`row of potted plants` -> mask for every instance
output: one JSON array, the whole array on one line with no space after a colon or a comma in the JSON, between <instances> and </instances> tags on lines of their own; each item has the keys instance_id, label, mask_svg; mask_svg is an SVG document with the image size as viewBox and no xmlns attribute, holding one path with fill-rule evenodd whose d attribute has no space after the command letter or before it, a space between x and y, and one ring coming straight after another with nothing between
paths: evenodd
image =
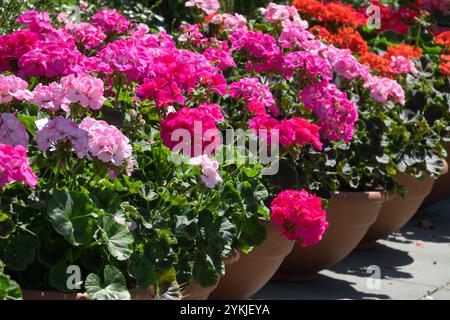
<instances>
[{"instance_id":1,"label":"row of potted plants","mask_svg":"<svg viewBox=\"0 0 450 320\"><path fill-rule=\"evenodd\" d=\"M344 4L294 1L294 7L271 4L256 18L223 12L218 1L189 0L185 6L197 8L197 24L184 24L172 35L130 21L116 11L104 8L84 22L74 21L62 12L53 23L46 12L27 11L17 18L23 28L0 37L0 215L0 259L5 265L0 275L9 289L1 297L17 298L17 282L26 298L54 298L52 291L64 293L58 298L121 299L165 299L248 298L270 280L280 267L277 279L301 280L340 261L356 247L378 219L381 208L404 200L394 193L410 195L414 187L406 186L401 176L436 179L444 170L446 153L442 143L448 136L448 115L440 103L448 102L448 94L439 85L446 86L434 58L429 66L420 65L419 60L390 53L395 76L383 73L360 55L324 36L343 27L364 29L376 49L382 35L363 27L364 15ZM414 106L419 92L431 99L420 106ZM429 118L426 111L437 104L439 115ZM425 195L409 211L417 211ZM397 45L394 52L413 48ZM436 91L432 99L424 87ZM388 234L365 240L370 242ZM315 16L322 11L331 15Z\"/></svg>"}]
</instances>

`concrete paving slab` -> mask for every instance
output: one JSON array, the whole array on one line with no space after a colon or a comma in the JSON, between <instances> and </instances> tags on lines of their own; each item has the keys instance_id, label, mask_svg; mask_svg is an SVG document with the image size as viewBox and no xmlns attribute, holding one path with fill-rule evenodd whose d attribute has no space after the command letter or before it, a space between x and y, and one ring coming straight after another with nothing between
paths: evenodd
<instances>
[{"instance_id":1,"label":"concrete paving slab","mask_svg":"<svg viewBox=\"0 0 450 320\"><path fill-rule=\"evenodd\" d=\"M442 289L444 290L440 290L432 294L431 293L431 297L435 300L450 300L450 290Z\"/></svg>"},{"instance_id":2,"label":"concrete paving slab","mask_svg":"<svg viewBox=\"0 0 450 320\"><path fill-rule=\"evenodd\" d=\"M307 300L316 299L420 299L429 296L433 299L450 299L450 197L436 205L428 208L414 218L405 228L386 239L378 242L377 246L369 250L356 250L343 261L331 269L322 271L316 280L305 283L270 283L252 298L259 299L303 299ZM368 271L371 266L379 269L381 277L380 282L375 282ZM378 283L382 285L378 288L372 287Z\"/></svg>"}]
</instances>

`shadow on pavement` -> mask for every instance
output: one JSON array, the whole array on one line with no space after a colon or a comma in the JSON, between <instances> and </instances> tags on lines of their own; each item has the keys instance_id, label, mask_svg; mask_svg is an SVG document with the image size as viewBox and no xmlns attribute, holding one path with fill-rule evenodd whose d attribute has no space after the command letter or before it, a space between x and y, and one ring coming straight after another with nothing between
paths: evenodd
<instances>
[{"instance_id":1,"label":"shadow on pavement","mask_svg":"<svg viewBox=\"0 0 450 320\"><path fill-rule=\"evenodd\" d=\"M413 277L410 273L399 270L399 268L412 264L414 260L408 253L408 252L392 248L378 242L374 248L365 250L357 250L353 252L345 259L330 270L336 273L352 275L362 277L367 277L371 275L367 269L371 266L376 266L380 267L382 278L397 279L410 279Z\"/></svg>"},{"instance_id":2,"label":"shadow on pavement","mask_svg":"<svg viewBox=\"0 0 450 320\"><path fill-rule=\"evenodd\" d=\"M319 275L316 279L308 282L298 283L286 283L272 282L254 296L252 299L258 299L258 296L264 297L264 299L301 300L324 300L347 299L390 299L389 295L361 292L352 287L355 283L323 275ZM274 290L271 286L272 284L278 288L278 290ZM284 294L279 295L280 291Z\"/></svg>"}]
</instances>

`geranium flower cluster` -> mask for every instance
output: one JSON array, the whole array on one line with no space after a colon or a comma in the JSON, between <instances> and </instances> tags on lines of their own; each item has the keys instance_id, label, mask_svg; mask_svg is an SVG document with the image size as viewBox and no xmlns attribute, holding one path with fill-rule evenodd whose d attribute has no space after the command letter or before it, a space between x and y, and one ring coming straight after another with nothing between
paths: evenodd
<instances>
[{"instance_id":1,"label":"geranium flower cluster","mask_svg":"<svg viewBox=\"0 0 450 320\"><path fill-rule=\"evenodd\" d=\"M357 11L352 7L348 5L343 4L339 2L324 2L313 0L294 0L293 5L298 9L300 13L307 15L316 19L321 22L330 23L337 22L345 25L356 26L361 26L365 24L367 19L363 14Z\"/></svg>"},{"instance_id":2,"label":"geranium flower cluster","mask_svg":"<svg viewBox=\"0 0 450 320\"><path fill-rule=\"evenodd\" d=\"M381 103L387 102L390 97L395 101L403 105L405 104L405 94L403 89L396 81L389 78L383 78L375 76L368 81L363 85L370 90L371 95L373 99Z\"/></svg>"},{"instance_id":3,"label":"geranium flower cluster","mask_svg":"<svg viewBox=\"0 0 450 320\"><path fill-rule=\"evenodd\" d=\"M183 151L183 154L195 157L205 154L212 156L221 142L219 138L219 132L216 123L222 117L213 116L219 112L211 110L210 106L203 105L197 108L182 108L178 111L169 113L161 122L161 138L165 145L173 151Z\"/></svg>"},{"instance_id":4,"label":"geranium flower cluster","mask_svg":"<svg viewBox=\"0 0 450 320\"><path fill-rule=\"evenodd\" d=\"M218 0L189 0L185 2L186 7L197 7L201 9L207 14L212 14L218 11L220 7L220 4Z\"/></svg>"},{"instance_id":5,"label":"geranium flower cluster","mask_svg":"<svg viewBox=\"0 0 450 320\"><path fill-rule=\"evenodd\" d=\"M10 183L17 182L23 182L34 189L37 183L37 178L30 166L28 162L27 153L26 149L22 145L12 146L0 143L0 188Z\"/></svg>"},{"instance_id":6,"label":"geranium flower cluster","mask_svg":"<svg viewBox=\"0 0 450 320\"><path fill-rule=\"evenodd\" d=\"M352 80L357 78L361 78L364 80L370 79L370 72L369 68L363 65L357 61L348 49L340 49L330 45L322 51L322 55L328 62L336 73L341 76L349 80Z\"/></svg>"},{"instance_id":7,"label":"geranium flower cluster","mask_svg":"<svg viewBox=\"0 0 450 320\"><path fill-rule=\"evenodd\" d=\"M110 163L114 166L119 167L125 165L129 165L132 161L132 147L129 140L120 130L113 126L102 120L96 120L89 117L85 117L78 127L88 133L88 149L90 155L106 163Z\"/></svg>"},{"instance_id":8,"label":"geranium flower cluster","mask_svg":"<svg viewBox=\"0 0 450 320\"><path fill-rule=\"evenodd\" d=\"M259 78L244 78L236 82L231 83L229 87L229 96L235 99L242 98L247 102L250 102L249 107L256 106L255 103L261 103L263 107L271 108L269 109L275 116L278 115L278 110L273 96L270 89L267 85L261 85ZM261 113L258 111L250 110L254 113Z\"/></svg>"},{"instance_id":9,"label":"geranium flower cluster","mask_svg":"<svg viewBox=\"0 0 450 320\"><path fill-rule=\"evenodd\" d=\"M335 33L332 32L323 27L317 25L310 28L310 31L321 39L322 39L336 46L336 47L350 49L353 53L358 54L363 54L369 51L367 42L363 39L361 35L357 30L352 27L344 27L338 28L337 32Z\"/></svg>"},{"instance_id":10,"label":"geranium flower cluster","mask_svg":"<svg viewBox=\"0 0 450 320\"><path fill-rule=\"evenodd\" d=\"M27 131L25 127L16 117L16 116L10 113L0 113L0 143L8 145L13 146L21 145L27 149L29 144L29 137Z\"/></svg>"},{"instance_id":11,"label":"geranium flower cluster","mask_svg":"<svg viewBox=\"0 0 450 320\"><path fill-rule=\"evenodd\" d=\"M89 148L88 143L88 132L80 128L74 123L72 121L61 116L59 116L54 119L49 121L42 130L38 131L35 137L38 147L42 151L44 151L54 147L58 144L67 141L71 143L75 152L79 158L87 157Z\"/></svg>"},{"instance_id":12,"label":"geranium flower cluster","mask_svg":"<svg viewBox=\"0 0 450 320\"><path fill-rule=\"evenodd\" d=\"M322 209L322 200L316 196L310 194L305 190L298 191L294 190L285 190L278 195L271 203L272 221L275 225L280 227L280 230L287 239L294 240L299 240L300 245L303 247L314 245L320 241L329 224L326 219L326 211Z\"/></svg>"},{"instance_id":13,"label":"geranium flower cluster","mask_svg":"<svg viewBox=\"0 0 450 320\"><path fill-rule=\"evenodd\" d=\"M391 31L402 34L408 34L409 30L409 26L407 26L416 22L416 17L418 17L418 12L409 8L402 8L394 9L390 7L384 5L378 0L371 0L371 4L377 6L380 10L382 18L382 22L380 26L379 32L387 31ZM362 5L361 12L365 12L366 8Z\"/></svg>"},{"instance_id":14,"label":"geranium flower cluster","mask_svg":"<svg viewBox=\"0 0 450 320\"><path fill-rule=\"evenodd\" d=\"M379 72L379 74L387 77L394 78L398 75L411 74L417 74L418 72L413 61L420 58L421 54L421 49L405 44L401 44L396 46L390 46L387 48L387 52L382 55L378 55L370 52L365 53L360 57L360 61L368 66L373 70Z\"/></svg>"},{"instance_id":15,"label":"geranium flower cluster","mask_svg":"<svg viewBox=\"0 0 450 320\"><path fill-rule=\"evenodd\" d=\"M320 140L319 130L319 126L309 122L305 119L298 117L294 117L290 119L283 119L280 124L278 120L267 114L261 114L249 120L248 125L258 136L262 140L267 141L267 145L271 145L273 136L277 137L283 147L288 148L295 146L304 146L311 143L317 150L321 150L323 145Z\"/></svg>"},{"instance_id":16,"label":"geranium flower cluster","mask_svg":"<svg viewBox=\"0 0 450 320\"><path fill-rule=\"evenodd\" d=\"M122 33L126 32L130 25L130 21L116 11L108 9L103 9L98 12L92 17L92 21L93 25L97 27L101 30L106 33Z\"/></svg>"},{"instance_id":17,"label":"geranium flower cluster","mask_svg":"<svg viewBox=\"0 0 450 320\"><path fill-rule=\"evenodd\" d=\"M93 110L99 110L103 105L106 100L104 96L104 84L102 80L86 74L73 75L72 74L61 78L60 83L53 82L48 85L38 84L34 90L29 101L30 102L50 111L56 111L61 110L69 112L71 104L78 104L84 108L89 108Z\"/></svg>"},{"instance_id":18,"label":"geranium flower cluster","mask_svg":"<svg viewBox=\"0 0 450 320\"><path fill-rule=\"evenodd\" d=\"M225 30L229 31L230 32L235 32L239 30L247 30L247 19L243 16L239 14L235 13L235 14L224 13L222 14L213 14L206 18L206 21L209 21L214 24L219 25Z\"/></svg>"},{"instance_id":19,"label":"geranium flower cluster","mask_svg":"<svg viewBox=\"0 0 450 320\"><path fill-rule=\"evenodd\" d=\"M20 78L13 75L6 76L0 74L0 104L10 103L14 98L21 101L30 99L32 95L27 89L28 83Z\"/></svg>"},{"instance_id":20,"label":"geranium flower cluster","mask_svg":"<svg viewBox=\"0 0 450 320\"><path fill-rule=\"evenodd\" d=\"M434 37L434 42L438 45L443 47L444 49L443 54L439 57L441 57L441 62L439 66L440 72L445 76L449 76L450 74L450 31L446 31L441 33Z\"/></svg>"},{"instance_id":21,"label":"geranium flower cluster","mask_svg":"<svg viewBox=\"0 0 450 320\"><path fill-rule=\"evenodd\" d=\"M203 154L203 155L198 156L190 159L189 162L192 166L201 166L201 179L205 185L209 188L213 188L219 183L223 181L218 172L217 171L219 168L219 164L217 161L213 161L208 155Z\"/></svg>"},{"instance_id":22,"label":"geranium flower cluster","mask_svg":"<svg viewBox=\"0 0 450 320\"><path fill-rule=\"evenodd\" d=\"M358 118L358 112L353 102L348 99L346 93L339 90L334 84L326 82L319 82L309 86L302 91L301 96L303 102L306 108L312 110L320 120L319 124L322 135L331 140L343 140L347 142L351 141L354 133L354 124Z\"/></svg>"}]
</instances>

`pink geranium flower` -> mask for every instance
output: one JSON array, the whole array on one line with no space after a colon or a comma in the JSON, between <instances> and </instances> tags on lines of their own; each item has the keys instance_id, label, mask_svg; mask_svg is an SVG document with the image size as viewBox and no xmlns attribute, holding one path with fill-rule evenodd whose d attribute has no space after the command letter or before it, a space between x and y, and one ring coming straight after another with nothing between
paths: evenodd
<instances>
[{"instance_id":1,"label":"pink geranium flower","mask_svg":"<svg viewBox=\"0 0 450 320\"><path fill-rule=\"evenodd\" d=\"M0 144L0 188L10 183L22 181L27 185L35 189L37 182L37 178L30 166L28 162L27 153L26 149L22 145L18 145L14 147L9 145Z\"/></svg>"},{"instance_id":2,"label":"pink geranium flower","mask_svg":"<svg viewBox=\"0 0 450 320\"><path fill-rule=\"evenodd\" d=\"M197 7L201 9L207 14L212 14L216 12L220 9L220 4L218 0L187 0L185 4L186 7Z\"/></svg>"},{"instance_id":3,"label":"pink geranium flower","mask_svg":"<svg viewBox=\"0 0 450 320\"><path fill-rule=\"evenodd\" d=\"M10 113L0 113L0 143L9 145L14 146L21 145L28 150L29 138L27 131L25 127L16 117L16 116Z\"/></svg>"},{"instance_id":4,"label":"pink geranium flower","mask_svg":"<svg viewBox=\"0 0 450 320\"><path fill-rule=\"evenodd\" d=\"M190 159L189 162L192 166L200 166L202 174L201 179L205 185L209 188L214 188L216 184L217 184L223 181L218 172L217 171L219 167L219 162L211 160L210 156L204 155L201 155Z\"/></svg>"},{"instance_id":5,"label":"pink geranium flower","mask_svg":"<svg viewBox=\"0 0 450 320\"><path fill-rule=\"evenodd\" d=\"M129 27L131 22L122 15L117 12L117 11L109 9L103 9L96 13L92 18L92 23L106 33L122 33L126 32Z\"/></svg>"},{"instance_id":6,"label":"pink geranium flower","mask_svg":"<svg viewBox=\"0 0 450 320\"><path fill-rule=\"evenodd\" d=\"M78 157L82 158L88 155L89 148L88 141L88 132L82 129L78 128L78 126L70 120L60 116L48 122L46 126L41 130L38 131L35 137L39 149L43 151L50 149L59 143L67 141L71 143Z\"/></svg>"},{"instance_id":7,"label":"pink geranium flower","mask_svg":"<svg viewBox=\"0 0 450 320\"><path fill-rule=\"evenodd\" d=\"M283 236L290 240L297 240L302 247L310 246L319 242L329 225L326 218L326 212L322 207L322 200L316 196L310 194L305 190L300 191L292 190L285 190L278 195L271 203L272 221L274 225L279 226Z\"/></svg>"},{"instance_id":8,"label":"pink geranium flower","mask_svg":"<svg viewBox=\"0 0 450 320\"><path fill-rule=\"evenodd\" d=\"M207 110L200 108L183 108L177 111L169 113L160 123L161 131L161 138L164 144L173 151L182 151L186 156L195 157L204 154L212 155L221 142L218 129L213 118Z\"/></svg>"},{"instance_id":9,"label":"pink geranium flower","mask_svg":"<svg viewBox=\"0 0 450 320\"><path fill-rule=\"evenodd\" d=\"M132 148L127 137L117 128L102 120L96 120L88 117L83 120L79 126L79 128L85 130L88 134L89 154L106 163L110 163L118 168L123 165L127 165L132 156Z\"/></svg>"}]
</instances>

